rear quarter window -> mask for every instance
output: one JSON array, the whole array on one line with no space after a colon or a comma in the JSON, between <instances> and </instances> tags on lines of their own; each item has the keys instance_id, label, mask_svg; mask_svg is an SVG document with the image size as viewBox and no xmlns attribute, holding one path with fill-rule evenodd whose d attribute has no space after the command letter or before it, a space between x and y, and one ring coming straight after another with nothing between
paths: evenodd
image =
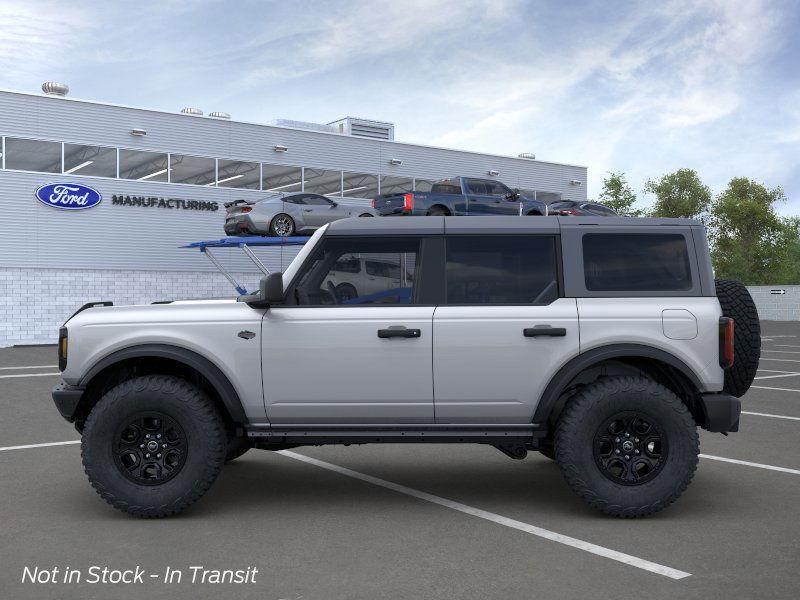
<instances>
[{"instance_id":1,"label":"rear quarter window","mask_svg":"<svg viewBox=\"0 0 800 600\"><path fill-rule=\"evenodd\" d=\"M690 291L693 286L689 255L685 237L680 234L618 233L583 234L583 255L585 286L588 291L616 292L620 291L647 292Z\"/></svg>"}]
</instances>

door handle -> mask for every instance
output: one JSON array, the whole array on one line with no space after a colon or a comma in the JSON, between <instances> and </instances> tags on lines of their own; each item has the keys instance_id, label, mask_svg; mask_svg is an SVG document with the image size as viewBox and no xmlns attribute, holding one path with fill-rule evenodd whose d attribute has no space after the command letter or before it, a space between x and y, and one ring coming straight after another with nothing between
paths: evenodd
<instances>
[{"instance_id":1,"label":"door handle","mask_svg":"<svg viewBox=\"0 0 800 600\"><path fill-rule=\"evenodd\" d=\"M311 212L314 210L312 209L303 209L303 212Z\"/></svg>"},{"instance_id":2,"label":"door handle","mask_svg":"<svg viewBox=\"0 0 800 600\"><path fill-rule=\"evenodd\" d=\"M566 328L555 328L547 325L530 328L526 328L522 331L525 337L537 337L542 336L561 337L566 336Z\"/></svg>"},{"instance_id":3,"label":"door handle","mask_svg":"<svg viewBox=\"0 0 800 600\"><path fill-rule=\"evenodd\" d=\"M393 326L386 329L379 329L377 332L378 338L384 339L393 338L421 338L421 329L409 329L403 326Z\"/></svg>"}]
</instances>

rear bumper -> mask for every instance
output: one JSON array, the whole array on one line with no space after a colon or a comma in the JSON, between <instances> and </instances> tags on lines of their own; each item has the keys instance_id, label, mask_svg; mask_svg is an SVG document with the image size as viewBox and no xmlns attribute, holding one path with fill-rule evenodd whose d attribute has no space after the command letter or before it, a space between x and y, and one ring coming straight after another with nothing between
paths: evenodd
<instances>
[{"instance_id":1,"label":"rear bumper","mask_svg":"<svg viewBox=\"0 0 800 600\"><path fill-rule=\"evenodd\" d=\"M739 430L739 423L741 411L741 403L740 399L725 393L707 393L701 395L701 403L705 419L703 428L712 432L735 432Z\"/></svg>"},{"instance_id":2,"label":"rear bumper","mask_svg":"<svg viewBox=\"0 0 800 600\"><path fill-rule=\"evenodd\" d=\"M52 390L52 396L56 406L62 416L68 421L73 422L81 399L84 392L84 389L71 386L65 383L61 382Z\"/></svg>"}]
</instances>

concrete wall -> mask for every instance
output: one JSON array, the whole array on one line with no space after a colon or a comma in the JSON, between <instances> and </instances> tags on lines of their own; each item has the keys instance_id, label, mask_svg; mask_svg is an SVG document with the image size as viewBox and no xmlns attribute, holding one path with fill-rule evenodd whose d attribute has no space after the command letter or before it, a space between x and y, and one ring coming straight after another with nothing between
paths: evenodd
<instances>
[{"instance_id":1,"label":"concrete wall","mask_svg":"<svg viewBox=\"0 0 800 600\"><path fill-rule=\"evenodd\" d=\"M781 285L774 286L749 286L748 289L756 304L761 319L772 321L800 321L800 285L791 286ZM786 292L783 294L772 293L781 290Z\"/></svg>"}]
</instances>

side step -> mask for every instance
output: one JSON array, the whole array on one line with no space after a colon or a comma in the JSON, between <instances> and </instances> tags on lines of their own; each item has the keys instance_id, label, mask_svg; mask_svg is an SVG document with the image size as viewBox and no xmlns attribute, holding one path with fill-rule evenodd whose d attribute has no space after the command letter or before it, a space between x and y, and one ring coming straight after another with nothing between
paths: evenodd
<instances>
[{"instance_id":1,"label":"side step","mask_svg":"<svg viewBox=\"0 0 800 600\"><path fill-rule=\"evenodd\" d=\"M405 424L401 425L367 424L318 425L298 424L275 424L262 426L247 426L247 436L257 443L311 445L334 444L391 443L462 443L507 444L523 444L530 447L536 447L539 438L544 437L546 433L538 424L480 424L476 425L452 424Z\"/></svg>"}]
</instances>

